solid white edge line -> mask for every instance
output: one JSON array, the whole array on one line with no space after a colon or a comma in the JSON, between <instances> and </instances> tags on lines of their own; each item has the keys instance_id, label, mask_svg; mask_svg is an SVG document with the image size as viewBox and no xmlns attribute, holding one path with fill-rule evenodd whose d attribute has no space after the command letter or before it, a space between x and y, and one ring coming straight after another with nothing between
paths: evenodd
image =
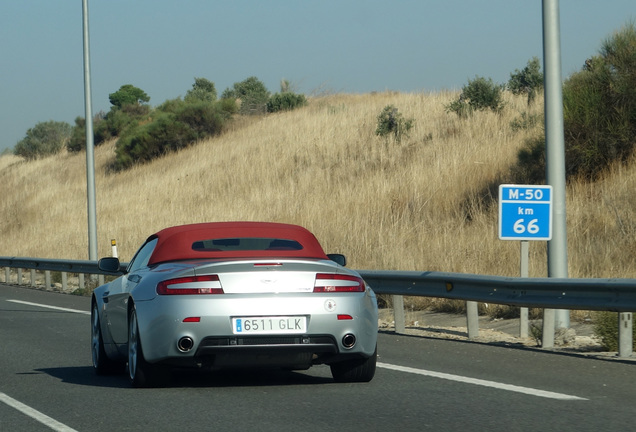
<instances>
[{"instance_id":1,"label":"solid white edge line","mask_svg":"<svg viewBox=\"0 0 636 432\"><path fill-rule=\"evenodd\" d=\"M526 394L541 397L560 400L588 400L588 399L570 395L530 388L473 378L413 368L377 362L377 366L383 368L403 372L416 374L454 381L459 382L472 384Z\"/></svg>"},{"instance_id":2,"label":"solid white edge line","mask_svg":"<svg viewBox=\"0 0 636 432\"><path fill-rule=\"evenodd\" d=\"M0 392L0 400L9 406L21 412L27 416L33 419L58 432L77 432L76 430L28 406L10 397L4 393Z\"/></svg>"},{"instance_id":3,"label":"solid white edge line","mask_svg":"<svg viewBox=\"0 0 636 432\"><path fill-rule=\"evenodd\" d=\"M7 299L8 302L10 302L22 304L39 307L46 308L74 313L90 315L91 314L90 312L73 309L54 306L23 301L19 300Z\"/></svg>"}]
</instances>

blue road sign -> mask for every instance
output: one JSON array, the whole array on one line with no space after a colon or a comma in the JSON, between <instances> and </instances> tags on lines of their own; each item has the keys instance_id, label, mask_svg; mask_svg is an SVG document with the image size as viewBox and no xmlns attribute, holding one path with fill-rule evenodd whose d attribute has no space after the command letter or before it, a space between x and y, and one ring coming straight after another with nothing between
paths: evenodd
<instances>
[{"instance_id":1,"label":"blue road sign","mask_svg":"<svg viewBox=\"0 0 636 432\"><path fill-rule=\"evenodd\" d=\"M552 186L524 185L499 185L499 238L503 240L550 240L552 236Z\"/></svg>"}]
</instances>

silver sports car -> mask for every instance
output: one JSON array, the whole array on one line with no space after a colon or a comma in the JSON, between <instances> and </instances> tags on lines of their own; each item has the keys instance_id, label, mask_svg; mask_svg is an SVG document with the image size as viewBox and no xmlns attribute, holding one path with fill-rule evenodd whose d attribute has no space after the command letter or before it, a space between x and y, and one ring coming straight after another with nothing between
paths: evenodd
<instances>
[{"instance_id":1,"label":"silver sports car","mask_svg":"<svg viewBox=\"0 0 636 432\"><path fill-rule=\"evenodd\" d=\"M98 268L122 276L94 290L92 298L91 348L94 370L101 375L126 368L132 386L151 386L160 384L172 367L210 368L275 367L302 371L316 364L328 364L334 379L339 382L368 382L374 377L376 367L378 319L376 296L359 274L344 267L346 258L339 254L326 255L314 235L300 226L276 223L250 222L221 222L185 225L168 228L149 236L124 270L117 258L101 258Z\"/></svg>"}]
</instances>

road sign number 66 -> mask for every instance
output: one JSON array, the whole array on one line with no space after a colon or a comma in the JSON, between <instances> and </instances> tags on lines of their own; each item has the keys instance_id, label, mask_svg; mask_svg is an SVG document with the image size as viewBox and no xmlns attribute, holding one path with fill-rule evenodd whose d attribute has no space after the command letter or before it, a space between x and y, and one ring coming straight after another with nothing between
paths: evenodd
<instances>
[{"instance_id":1,"label":"road sign number 66","mask_svg":"<svg viewBox=\"0 0 636 432\"><path fill-rule=\"evenodd\" d=\"M514 222L513 228L514 232L518 234L522 234L527 232L529 234L537 234L541 228L537 225L538 219L531 219L525 226L525 219L521 218Z\"/></svg>"}]
</instances>

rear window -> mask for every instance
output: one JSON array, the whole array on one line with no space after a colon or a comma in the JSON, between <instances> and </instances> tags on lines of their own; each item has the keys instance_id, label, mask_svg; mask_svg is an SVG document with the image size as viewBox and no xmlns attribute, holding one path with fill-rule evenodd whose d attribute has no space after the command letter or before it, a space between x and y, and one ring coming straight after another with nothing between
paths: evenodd
<instances>
[{"instance_id":1,"label":"rear window","mask_svg":"<svg viewBox=\"0 0 636 432\"><path fill-rule=\"evenodd\" d=\"M298 241L285 239L267 238L254 238L250 237L244 238L237 237L233 238L213 239L196 241L192 245L192 250L201 252L218 251L265 251L269 250L292 251L302 250L303 246Z\"/></svg>"}]
</instances>

